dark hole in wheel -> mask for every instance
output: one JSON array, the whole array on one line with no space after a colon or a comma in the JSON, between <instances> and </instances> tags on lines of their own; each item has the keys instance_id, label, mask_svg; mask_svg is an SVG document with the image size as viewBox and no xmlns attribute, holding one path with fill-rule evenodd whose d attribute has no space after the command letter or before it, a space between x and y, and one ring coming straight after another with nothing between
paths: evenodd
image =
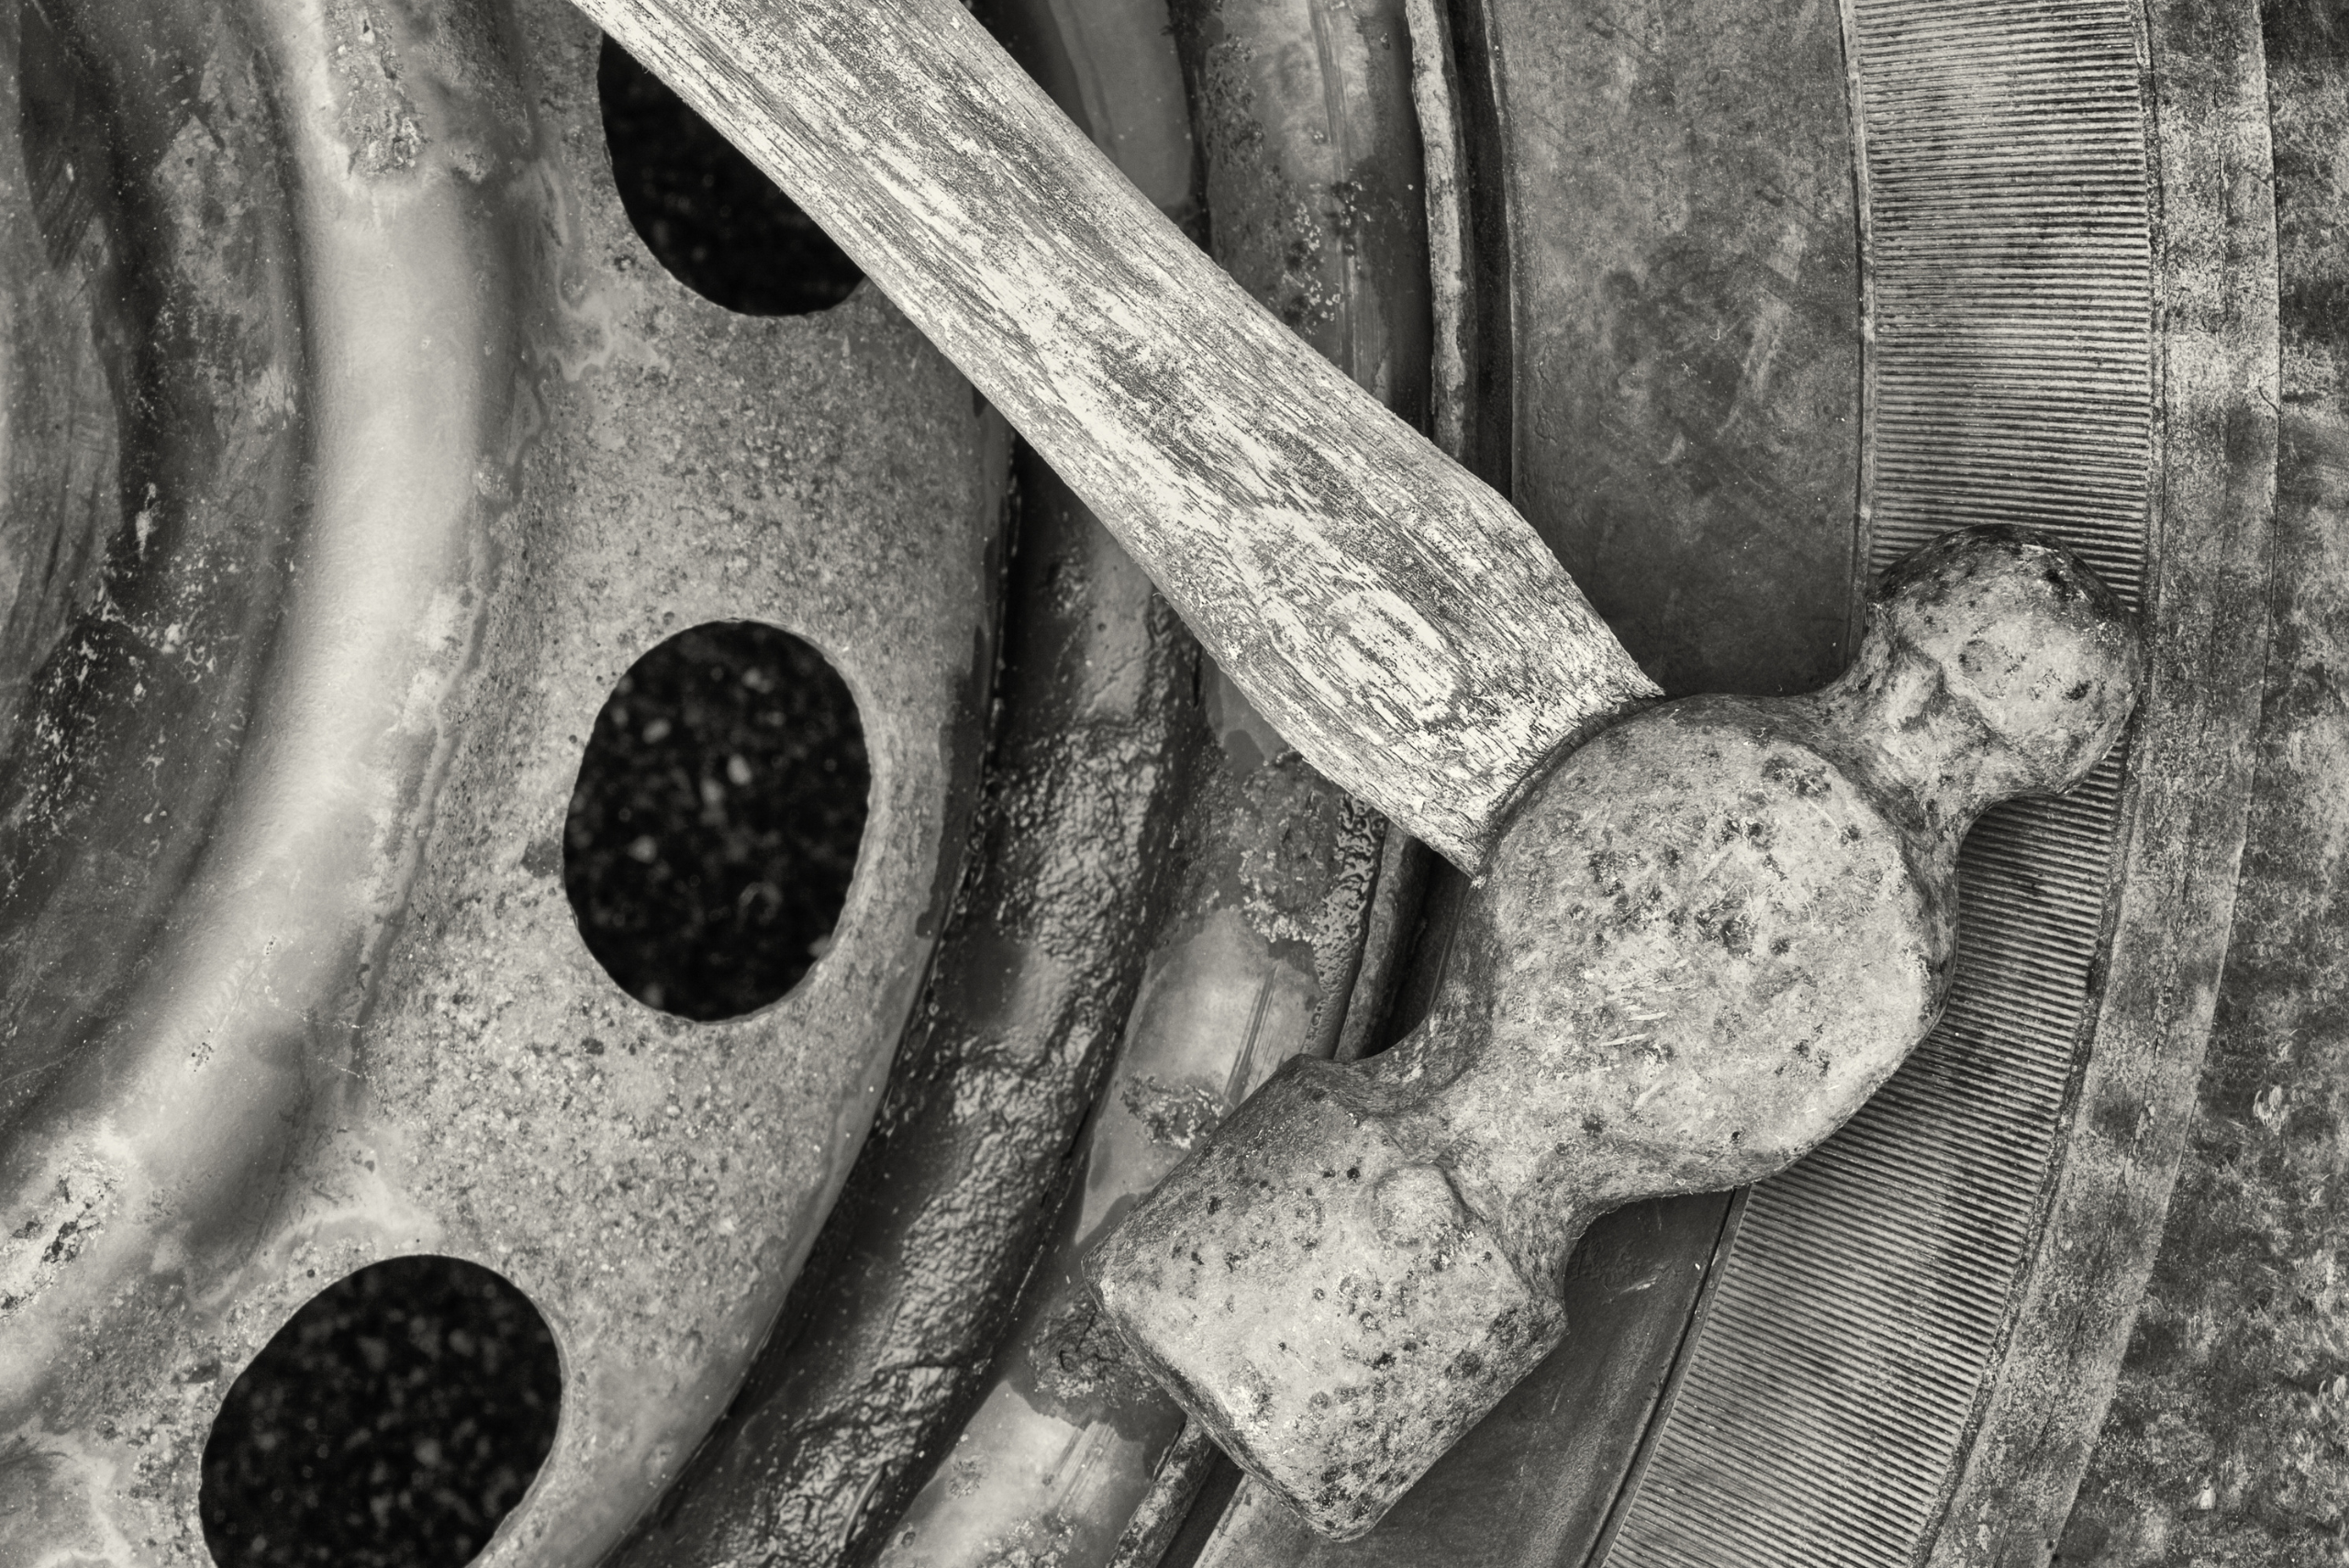
<instances>
[{"instance_id":1,"label":"dark hole in wheel","mask_svg":"<svg viewBox=\"0 0 2349 1568\"><path fill-rule=\"evenodd\" d=\"M521 1292L489 1268L429 1254L375 1263L330 1284L299 1309L230 1387L204 1450L199 1507L206 1545L218 1568L457 1568L476 1555L529 1485L552 1446L561 1392L560 1361L545 1320ZM195 1367L185 1377L217 1375L217 1368Z\"/></svg>"},{"instance_id":2,"label":"dark hole in wheel","mask_svg":"<svg viewBox=\"0 0 2349 1568\"><path fill-rule=\"evenodd\" d=\"M758 622L725 622L692 628L657 646L623 675L596 719L565 824L564 884L587 948L620 987L649 1006L701 1021L738 1017L783 997L828 948L849 888L864 826L869 773L859 717L848 686L818 651L791 634Z\"/></svg>"},{"instance_id":3,"label":"dark hole in wheel","mask_svg":"<svg viewBox=\"0 0 2349 1568\"><path fill-rule=\"evenodd\" d=\"M602 46L598 75L599 99L618 190L627 217L661 264L682 284L719 306L751 316L801 315L826 309L843 301L863 276L854 262L766 175L616 42L607 38Z\"/></svg>"}]
</instances>

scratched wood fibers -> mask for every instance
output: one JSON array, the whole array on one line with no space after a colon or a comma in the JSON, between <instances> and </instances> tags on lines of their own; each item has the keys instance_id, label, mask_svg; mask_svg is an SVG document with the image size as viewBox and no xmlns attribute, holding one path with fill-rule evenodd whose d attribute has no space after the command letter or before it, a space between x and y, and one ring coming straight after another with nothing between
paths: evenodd
<instances>
[{"instance_id":1,"label":"scratched wood fibers","mask_svg":"<svg viewBox=\"0 0 2349 1568\"><path fill-rule=\"evenodd\" d=\"M1529 527L1505 502L1384 409L1260 308L1135 192L952 1L584 0L584 9L781 183L1011 420L1130 549L1266 717L1319 770L1468 870L1478 867L1500 817L1558 748L1655 693Z\"/></svg>"}]
</instances>

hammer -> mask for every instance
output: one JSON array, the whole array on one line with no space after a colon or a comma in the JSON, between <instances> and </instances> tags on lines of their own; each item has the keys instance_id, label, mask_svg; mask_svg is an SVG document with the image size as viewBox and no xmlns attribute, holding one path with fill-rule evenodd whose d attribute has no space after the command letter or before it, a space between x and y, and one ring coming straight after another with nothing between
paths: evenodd
<instances>
[{"instance_id":1,"label":"hammer","mask_svg":"<svg viewBox=\"0 0 2349 1568\"><path fill-rule=\"evenodd\" d=\"M1333 1540L1360 1535L1563 1338L1562 1279L1575 1240L1606 1210L1643 1198L1743 1184L1783 1169L1854 1114L1937 1020L1954 974L1959 839L1989 804L2077 784L2119 737L2140 674L2140 650L2126 609L2069 553L2012 528L1947 534L1887 574L1854 667L1825 691L1795 698L1697 697L1653 706L1599 732L1534 785L1508 818L1455 939L1453 962L1428 1019L1388 1052L1352 1066L1293 1058L1128 1216L1087 1260L1088 1280L1130 1346L1232 1457Z\"/></svg>"},{"instance_id":2,"label":"hammer","mask_svg":"<svg viewBox=\"0 0 2349 1568\"><path fill-rule=\"evenodd\" d=\"M580 0L584 10L773 175L1000 408L1125 544L1255 705L1313 765L1479 879L1457 969L1419 1031L1365 1067L1291 1062L1123 1223L1089 1271L1112 1318L1197 1420L1326 1534L1357 1535L1562 1335L1555 1276L1591 1217L1639 1196L1736 1184L1781 1167L1850 1116L1937 1016L1955 953L1954 851L1973 816L2005 794L2065 787L2090 768L2125 722L2140 657L2121 607L2065 552L2009 532L1970 535L1930 549L1888 582L1854 670L1823 694L1772 703L1707 697L1632 713L1658 695L1520 517L1260 310L1116 172L952 0Z\"/></svg>"}]
</instances>

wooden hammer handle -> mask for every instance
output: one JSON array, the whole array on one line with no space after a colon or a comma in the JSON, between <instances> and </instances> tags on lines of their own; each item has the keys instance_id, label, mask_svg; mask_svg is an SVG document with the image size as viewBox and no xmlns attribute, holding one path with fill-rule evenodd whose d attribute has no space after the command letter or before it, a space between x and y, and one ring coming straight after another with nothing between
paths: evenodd
<instances>
[{"instance_id":1,"label":"wooden hammer handle","mask_svg":"<svg viewBox=\"0 0 2349 1568\"><path fill-rule=\"evenodd\" d=\"M1531 529L1502 499L1377 404L1254 303L1119 175L954 0L580 0L583 9L774 177L1004 413L1123 542L1267 718L1315 767L1470 871L1482 864L1500 818L1555 750L1655 692Z\"/></svg>"}]
</instances>

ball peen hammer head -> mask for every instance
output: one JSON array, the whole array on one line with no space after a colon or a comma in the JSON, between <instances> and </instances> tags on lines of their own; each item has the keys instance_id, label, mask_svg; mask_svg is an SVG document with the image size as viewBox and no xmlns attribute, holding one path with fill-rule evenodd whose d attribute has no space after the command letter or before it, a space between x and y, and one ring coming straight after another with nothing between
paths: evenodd
<instances>
[{"instance_id":1,"label":"ball peen hammer head","mask_svg":"<svg viewBox=\"0 0 2349 1568\"><path fill-rule=\"evenodd\" d=\"M1886 575L1852 670L1820 694L1776 700L1703 696L1646 708L1564 757L1512 813L1468 907L1434 1008L1409 1039L1359 1065L1292 1059L1105 1239L1086 1268L1098 1296L1131 1348L1230 1454L1330 1538L1359 1536L1566 1333L1558 1284L1576 1239L1598 1214L1639 1198L1738 1185L1782 1169L1855 1112L1938 1018L1956 957L1955 848L1967 825L1998 798L2068 788L2089 772L2126 724L2143 658L2128 610L2072 556L2018 529L1947 535Z\"/></svg>"},{"instance_id":2,"label":"ball peen hammer head","mask_svg":"<svg viewBox=\"0 0 2349 1568\"><path fill-rule=\"evenodd\" d=\"M2110 749L2126 723L2142 674L2142 653L2132 616L2110 588L2070 552L2021 528L1990 527L1949 533L1910 553L1884 575L1869 607L1868 630L1850 672L1814 699L1831 707L1838 725L1865 744L1903 751L1908 773L1939 767L1920 797L1926 807L1959 813L1959 831L1988 805L2003 798L2058 792L2081 782Z\"/></svg>"}]
</instances>

